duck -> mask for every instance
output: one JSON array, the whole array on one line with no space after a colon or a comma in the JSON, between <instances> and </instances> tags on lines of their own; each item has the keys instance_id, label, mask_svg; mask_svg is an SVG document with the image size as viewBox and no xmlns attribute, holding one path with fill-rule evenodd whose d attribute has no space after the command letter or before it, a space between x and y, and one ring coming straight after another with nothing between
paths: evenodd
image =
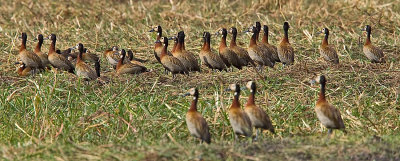
<instances>
[{"instance_id":1,"label":"duck","mask_svg":"<svg viewBox=\"0 0 400 161\"><path fill-rule=\"evenodd\" d=\"M200 72L200 68L198 65L197 59L194 57L193 53L189 52L184 49L184 40L185 36L183 31L180 31L178 34L177 39L178 39L176 47L172 48L174 49L174 52L172 52L172 55L180 60L184 66L188 71L196 71Z\"/></svg>"},{"instance_id":2,"label":"duck","mask_svg":"<svg viewBox=\"0 0 400 161\"><path fill-rule=\"evenodd\" d=\"M125 49L122 49L121 52L121 57L116 67L116 72L118 75L123 74L138 74L149 71L147 69L147 68L139 64L135 64L130 62L130 61L127 62L125 61L126 53Z\"/></svg>"},{"instance_id":3,"label":"duck","mask_svg":"<svg viewBox=\"0 0 400 161\"><path fill-rule=\"evenodd\" d=\"M252 135L252 124L250 118L247 114L246 112L241 109L240 101L239 100L241 87L237 84L232 84L224 91L234 91L234 98L228 112L229 116L229 120L235 134L235 138L238 139L238 136L243 135L241 136L251 137Z\"/></svg>"},{"instance_id":4,"label":"duck","mask_svg":"<svg viewBox=\"0 0 400 161\"><path fill-rule=\"evenodd\" d=\"M200 51L199 56L202 63L203 64L209 68L213 70L220 70L218 71L226 70L226 66L222 59L214 52L211 49L210 42L211 44L211 34L208 32L204 32L203 35L203 45Z\"/></svg>"},{"instance_id":5,"label":"duck","mask_svg":"<svg viewBox=\"0 0 400 161\"><path fill-rule=\"evenodd\" d=\"M170 72L172 73L173 79L174 79L176 74L189 74L188 70L187 70L179 59L169 55L167 55L168 42L168 38L166 37L162 37L161 39L156 41L156 43L162 42L164 44L160 57L160 61L164 68Z\"/></svg>"},{"instance_id":6,"label":"duck","mask_svg":"<svg viewBox=\"0 0 400 161\"><path fill-rule=\"evenodd\" d=\"M260 130L268 130L272 133L275 134L274 128L270 119L270 118L266 112L261 108L255 104L255 103L256 83L254 81L250 81L246 84L246 88L250 90L250 94L248 98L248 100L245 106L244 110L249 117L251 122L252 126L256 128L256 135L255 140L257 140Z\"/></svg>"},{"instance_id":7,"label":"duck","mask_svg":"<svg viewBox=\"0 0 400 161\"><path fill-rule=\"evenodd\" d=\"M41 60L39 56L32 52L26 49L27 35L26 33L22 33L21 37L22 39L21 47L20 47L18 56L20 60L25 66L35 70L36 69L44 69L44 67Z\"/></svg>"},{"instance_id":8,"label":"duck","mask_svg":"<svg viewBox=\"0 0 400 161\"><path fill-rule=\"evenodd\" d=\"M86 80L93 80L99 77L100 77L100 66L96 65L95 66L95 70L90 67L89 65L84 62L83 57L84 53L84 49L83 44L79 43L78 46L79 53L77 59L75 68L77 76L82 77Z\"/></svg>"},{"instance_id":9,"label":"duck","mask_svg":"<svg viewBox=\"0 0 400 161\"><path fill-rule=\"evenodd\" d=\"M279 59L283 64L284 65L292 65L294 62L294 50L289 41L288 35L288 31L290 27L288 22L284 22L283 28L284 30L284 36L282 40L278 46L277 48Z\"/></svg>"},{"instance_id":10,"label":"duck","mask_svg":"<svg viewBox=\"0 0 400 161\"><path fill-rule=\"evenodd\" d=\"M75 68L69 60L65 57L61 55L61 52L57 54L56 51L56 46L55 48L56 42L56 36L55 34L51 34L50 36L50 40L52 41L50 46L48 55L48 59L52 66L59 69L67 71L71 73L74 73Z\"/></svg>"},{"instance_id":11,"label":"duck","mask_svg":"<svg viewBox=\"0 0 400 161\"><path fill-rule=\"evenodd\" d=\"M192 101L189 109L187 113L186 114L186 123L189 131L191 135L201 140L201 142L205 142L208 144L212 143L211 142L211 136L210 132L209 127L206 121L203 117L202 114L197 111L197 105L199 94L199 92L197 88L192 88L183 96L193 96L193 100Z\"/></svg>"},{"instance_id":12,"label":"duck","mask_svg":"<svg viewBox=\"0 0 400 161\"><path fill-rule=\"evenodd\" d=\"M371 26L367 25L361 30L367 32L367 38L364 45L363 46L363 51L366 57L373 63L383 63L387 62L385 60L383 51L378 47L372 44L371 39L371 30L372 30Z\"/></svg>"},{"instance_id":13,"label":"duck","mask_svg":"<svg viewBox=\"0 0 400 161\"><path fill-rule=\"evenodd\" d=\"M238 46L236 42L237 32L237 28L235 27L231 27L228 32L232 34L232 37L229 48L238 56L241 66L246 66L251 65L255 66L254 62L253 61L250 57L246 49L243 48Z\"/></svg>"},{"instance_id":14,"label":"duck","mask_svg":"<svg viewBox=\"0 0 400 161\"><path fill-rule=\"evenodd\" d=\"M267 66L271 68L274 66L269 57L265 53L257 44L257 33L259 32L257 28L255 26L251 26L245 31L243 32L249 32L253 33L251 38L250 41L247 51L250 57L257 65L258 70L262 71L263 70L263 66Z\"/></svg>"},{"instance_id":15,"label":"duck","mask_svg":"<svg viewBox=\"0 0 400 161\"><path fill-rule=\"evenodd\" d=\"M221 28L215 35L222 35L221 40L219 46L219 54L221 58L227 67L228 68L230 68L232 66L240 70L242 69L242 64L241 66L240 61L238 55L234 53L231 49L228 48L226 42L227 35L227 31L225 28ZM232 70L233 72L233 67Z\"/></svg>"},{"instance_id":16,"label":"duck","mask_svg":"<svg viewBox=\"0 0 400 161\"><path fill-rule=\"evenodd\" d=\"M320 31L316 33L319 34L324 33L325 36L320 46L320 52L321 56L326 60L324 61L330 62L335 64L339 64L339 59L336 50L334 46L330 44L328 44L329 30L328 28L324 28Z\"/></svg>"},{"instance_id":17,"label":"duck","mask_svg":"<svg viewBox=\"0 0 400 161\"><path fill-rule=\"evenodd\" d=\"M114 47L105 50L103 55L113 67L115 69L116 69L116 65L117 65L120 58L119 57L119 48L116 46L112 46Z\"/></svg>"},{"instance_id":18,"label":"duck","mask_svg":"<svg viewBox=\"0 0 400 161\"><path fill-rule=\"evenodd\" d=\"M24 63L21 62L20 64L21 64L19 68L17 70L17 74L20 76L26 76L33 75L34 73L34 72L31 67L27 67Z\"/></svg>"},{"instance_id":19,"label":"duck","mask_svg":"<svg viewBox=\"0 0 400 161\"><path fill-rule=\"evenodd\" d=\"M277 47L269 43L269 39L268 41L269 35L269 27L267 25L263 25L263 29L264 33L262 39L261 44L267 48L268 52L269 52L271 57L270 57L275 63L277 62L281 62L278 55L277 48Z\"/></svg>"},{"instance_id":20,"label":"duck","mask_svg":"<svg viewBox=\"0 0 400 161\"><path fill-rule=\"evenodd\" d=\"M39 34L37 37L38 42L35 48L34 53L39 57L41 61L43 66L45 67L49 67L47 66L51 64L50 63L48 59L48 55L45 53L41 51L42 46L44 41L44 38L42 34Z\"/></svg>"},{"instance_id":21,"label":"duck","mask_svg":"<svg viewBox=\"0 0 400 161\"><path fill-rule=\"evenodd\" d=\"M259 41L260 34L262 29L261 23L257 21L255 26L257 29L258 33L256 34L256 38L257 44L263 52L263 54L267 55L267 56L270 60L273 66L275 65L275 60L272 54L273 54L265 44Z\"/></svg>"},{"instance_id":22,"label":"duck","mask_svg":"<svg viewBox=\"0 0 400 161\"><path fill-rule=\"evenodd\" d=\"M159 63L161 63L160 59L162 50L163 48L163 44L160 42L156 43L155 42L154 51L154 55L156 59ZM148 32L157 32L157 36L156 40L160 40L162 37L162 28L161 26L157 26L153 28ZM168 51L167 54L168 55L172 56L171 52Z\"/></svg>"},{"instance_id":23,"label":"duck","mask_svg":"<svg viewBox=\"0 0 400 161\"><path fill-rule=\"evenodd\" d=\"M329 137L332 133L333 129L337 129L341 130L345 133L347 133L345 129L345 126L340 112L336 107L329 103L326 99L325 91L326 87L326 83L327 81L325 75L321 75L315 78L316 79L311 80L311 84L318 83L320 83L321 86L319 95L318 99L316 103L315 110L317 117L323 126L324 125L327 129L328 127L328 135Z\"/></svg>"}]
</instances>

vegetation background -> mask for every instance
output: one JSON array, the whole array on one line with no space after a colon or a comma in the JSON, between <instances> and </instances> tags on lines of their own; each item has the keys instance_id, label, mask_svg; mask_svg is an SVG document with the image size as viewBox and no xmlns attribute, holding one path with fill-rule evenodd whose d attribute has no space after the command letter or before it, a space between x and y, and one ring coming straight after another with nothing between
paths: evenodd
<instances>
[{"instance_id":1,"label":"vegetation background","mask_svg":"<svg viewBox=\"0 0 400 161\"><path fill-rule=\"evenodd\" d=\"M400 0L321 0L279 0L241 1L237 0L171 1L154 0L150 1L116 0L112 1L94 0L49 1L39 0L1 0L0 8L0 160L203 160L400 160L400 89L399 40ZM180 76L173 81L170 75L163 75L163 67L156 63L152 53L156 34L148 32L153 25L161 25L165 36L171 36L183 29L187 35L187 48L197 55L202 44L203 31L216 32L218 28L235 26L241 31L255 22L259 21L270 26L270 43L278 44L283 34L282 23L287 20L291 26L289 31L290 41L295 49L295 65L283 69L281 64L259 76L252 68L231 72L214 73L203 67L203 73L192 73L190 77ZM116 76L107 61L102 56L102 79L107 81L94 81L87 83L68 73L50 71L25 78L17 77L15 63L20 43L18 37L23 32L28 32L28 46L31 50L36 43L32 40L39 32L47 36L52 32L58 35L57 48L65 49L81 42L91 51L101 55L104 50L115 45L135 51L136 57L150 60L144 65L153 71L145 74ZM258 85L257 104L265 109L272 119L277 132L274 136L265 131L260 141L252 142L243 139L236 143L226 113L233 95L222 91L228 84L237 82L243 85L250 80L256 80ZM319 87L308 84L309 80L317 74L325 74L328 79L327 90L329 101L340 110L349 133L336 132L329 141L326 137L326 130L315 117L314 108ZM211 129L213 144L201 145L189 135L185 122L185 114L190 104L190 98L179 97L191 87L198 87L200 91L199 109L206 119ZM366 35L360 30L367 24L372 26L372 42L384 50L387 60L387 64L371 64L362 53L362 45ZM314 34L325 26L331 30L330 43L335 45L340 59L340 65L326 64L319 56L319 46L323 36ZM242 33L238 38L241 46L247 47L250 36ZM219 39L212 36L212 48L217 49ZM242 105L250 92L244 90L241 99ZM45 41L43 50L47 51L50 42Z\"/></svg>"}]
</instances>

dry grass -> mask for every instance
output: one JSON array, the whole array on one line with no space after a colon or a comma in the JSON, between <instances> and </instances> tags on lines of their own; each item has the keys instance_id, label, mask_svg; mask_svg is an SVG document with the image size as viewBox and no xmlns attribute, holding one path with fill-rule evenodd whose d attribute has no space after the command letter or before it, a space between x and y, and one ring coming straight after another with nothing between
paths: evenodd
<instances>
[{"instance_id":1,"label":"dry grass","mask_svg":"<svg viewBox=\"0 0 400 161\"><path fill-rule=\"evenodd\" d=\"M149 160L195 160L201 158L208 160L261 160L277 158L281 160L399 160L400 93L399 36L400 1L315 1L311 0L289 1L180 1L149 1L139 2L119 0L110 2L75 0L70 2L56 1L15 1L7 0L0 2L0 82L0 141L1 145L0 158L14 160L48 159L55 160L99 159L116 160L138 159ZM163 68L154 59L152 52L155 35L147 32L154 24L163 26L164 34L170 36L183 29L187 35L187 49L197 54L200 50L202 31L216 32L218 28L235 26L240 30L251 25L257 20L269 25L271 33L270 41L277 45L282 35L282 23L287 20L291 25L290 40L296 50L295 65L284 69L279 65L260 76L256 75L251 68L229 73L212 73L205 69L203 73L192 74L188 77L180 76L173 82L170 76L162 75ZM51 71L27 78L21 78L16 75L13 63L17 59L16 55L20 42L17 38L21 32L28 32L28 43L32 50L34 35L55 33L58 37L57 47L63 49L73 46L80 42L99 55L106 49L114 45L135 50L139 58L150 60L146 65L152 72L136 76L115 76L107 61L102 58L102 76L108 83L91 82L87 84L70 74ZM249 80L256 80L259 87L257 103L269 113L278 134L273 137L266 132L262 142L232 144L233 136L225 111L231 100L232 94L222 92L228 84L236 82L243 84ZM313 111L319 88L307 84L310 78L321 73L328 76L328 100L340 109L350 134L344 135L339 131L331 141L325 141L326 129L322 128ZM189 105L189 100L178 96L194 85L200 89L200 109L212 129L214 145L198 145L188 134L184 120L185 113ZM384 50L388 64L370 64L362 53L361 48L365 35L359 30L369 23L373 28L372 41ZM330 43L335 45L338 51L341 64L336 66L325 63L319 57L318 47L322 38L314 33L327 26L331 31ZM247 46L250 35L239 35L240 46ZM212 48L217 49L218 39L212 36ZM242 104L249 92L243 92ZM45 42L45 52L50 42Z\"/></svg>"}]
</instances>

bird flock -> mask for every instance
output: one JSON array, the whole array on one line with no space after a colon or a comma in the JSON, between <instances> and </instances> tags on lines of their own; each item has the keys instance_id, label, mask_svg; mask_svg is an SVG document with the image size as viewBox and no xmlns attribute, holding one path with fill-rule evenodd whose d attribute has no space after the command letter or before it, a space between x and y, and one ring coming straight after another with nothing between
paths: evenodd
<instances>
[{"instance_id":1,"label":"bird flock","mask_svg":"<svg viewBox=\"0 0 400 161\"><path fill-rule=\"evenodd\" d=\"M283 23L284 35L280 43L276 46L269 43L268 39L269 29L267 25L261 26L260 21L245 29L243 33L252 33L247 49L239 46L236 42L238 34L237 28L233 27L229 29L221 28L216 33L202 32L203 44L199 53L200 65L194 53L185 49L185 34L183 30L171 37L165 37L161 26L154 27L149 31L157 33L153 54L155 58L164 68L164 74L171 74L174 80L177 74L189 75L190 72L202 72L201 66L203 65L213 71L233 71L235 67L238 71L246 67L254 67L257 72L263 72L264 67L274 68L275 63L281 63L285 66L294 65L295 52L289 40L289 32L290 26L288 22ZM33 52L28 50L26 46L27 40L27 33L22 33L21 37L22 41L18 56L20 66L17 70L17 74L21 76L27 76L53 68L75 74L86 80L94 80L100 77L100 59L98 55L89 51L81 43L64 51L56 50L56 43L57 39L55 33L45 38L41 34L35 38L38 42ZM272 134L276 133L270 118L263 109L255 104L256 85L255 81L249 81L244 88L237 84L232 84L225 90L234 92L234 97L228 112L231 126L236 137L240 136L253 137L253 127L257 130L255 139L257 139L261 130L269 130ZM115 74L137 74L150 71L143 65L146 61L134 57L133 51L119 48L115 46L104 51L103 56L115 70ZM339 110L327 102L325 95L326 77L322 75L310 81L321 85L319 96L315 109L317 117L324 126L329 129L328 134L331 134L333 129L340 129L344 131L345 127ZM184 96L193 96L193 100L186 116L186 121L190 134L207 143L211 142L210 130L205 119L197 110L197 104L199 97L199 92L198 88L192 88ZM385 58L382 50L372 44L371 39L371 26L367 25L362 30L368 34L363 49L365 56L373 63L385 63ZM329 29L325 27L317 33L325 35L320 46L320 55L328 62L339 65L339 59L335 47L328 43ZM239 100L240 91L246 89L250 90L250 94L243 111ZM220 41L217 52L211 48L211 39L212 35L220 37ZM41 48L44 40L52 40L48 53L42 52ZM168 51L169 41L175 42L172 49ZM231 40L228 47L227 40L228 33L232 35ZM262 41L259 40L261 30L263 30Z\"/></svg>"}]
</instances>

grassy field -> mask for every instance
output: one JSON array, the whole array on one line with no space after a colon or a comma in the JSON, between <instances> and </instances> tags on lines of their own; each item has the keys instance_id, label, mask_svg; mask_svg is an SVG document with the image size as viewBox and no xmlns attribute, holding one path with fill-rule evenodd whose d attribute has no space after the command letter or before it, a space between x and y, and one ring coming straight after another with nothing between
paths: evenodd
<instances>
[{"instance_id":1,"label":"grassy field","mask_svg":"<svg viewBox=\"0 0 400 161\"><path fill-rule=\"evenodd\" d=\"M88 1L80 0L65 1L3 0L0 5L0 160L6 160L224 160L400 160L400 64L399 43L400 1L358 1L354 0L338 1L291 0L287 1L272 0L258 1L146 1L142 2L118 0L108 2L99 0ZM187 49L197 54L202 44L203 31L215 32L222 27L235 26L241 31L257 21L270 25L270 42L278 44L283 34L282 23L287 20L291 26L289 31L290 41L295 49L295 65L283 69L281 63L259 77L252 68L231 72L213 73L204 67L202 73L193 73L189 77L179 76L173 81L171 75L164 75L162 66L157 63L152 53L156 34L147 32L153 25L162 25L165 36L171 36L183 29L187 36ZM122 48L135 50L136 57L150 60L144 65L153 71L144 74L116 76L107 61L102 57L102 81L85 82L68 73L50 71L26 78L18 77L14 63L21 42L18 38L21 32L28 32L28 48L32 49L35 43L32 38L41 33L47 36L52 32L58 36L57 47L63 50L80 42L99 55L107 48L116 45ZM265 131L260 141L253 142L243 139L235 144L233 135L226 112L234 95L223 91L229 84L237 82L243 85L250 80L255 80L259 88L256 99L258 105L262 106L270 116L277 132L274 136ZM327 130L320 124L314 112L319 87L310 85L308 81L317 74L325 74L328 79L327 89L328 100L341 111L348 133L336 132L329 141L326 136ZM192 87L198 87L200 91L199 110L207 120L212 134L212 145L201 145L189 135L184 118L191 99L179 96ZM387 64L371 64L362 53L362 46L366 35L360 29L368 24L372 26L372 41L384 50L387 60ZM327 64L319 56L319 45L323 37L314 33L327 26L331 32L330 43L335 45L341 62L340 66ZM244 34L238 36L239 44L247 47L250 35ZM241 104L245 104L249 91L242 91ZM212 37L212 48L217 49L219 39ZM46 40L43 51L47 51L50 43Z\"/></svg>"}]
</instances>

